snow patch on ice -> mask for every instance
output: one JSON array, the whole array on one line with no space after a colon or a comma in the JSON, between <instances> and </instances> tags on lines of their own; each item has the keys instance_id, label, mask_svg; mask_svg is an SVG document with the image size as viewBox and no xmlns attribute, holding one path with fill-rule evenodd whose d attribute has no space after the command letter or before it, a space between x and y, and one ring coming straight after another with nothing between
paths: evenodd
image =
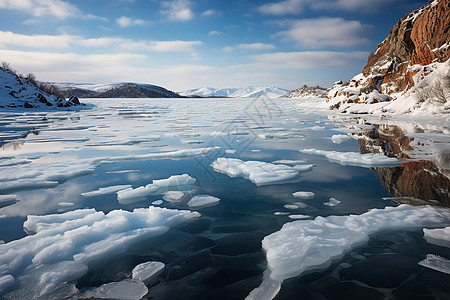
<instances>
[{"instance_id":1,"label":"snow patch on ice","mask_svg":"<svg viewBox=\"0 0 450 300\"><path fill-rule=\"evenodd\" d=\"M321 155L325 156L327 159L333 162L337 162L343 165L348 165L365 167L380 166L393 166L398 165L402 162L399 159L390 157L380 154L362 154L355 152L347 152L329 151L313 149L304 149L299 151L303 153Z\"/></svg>"},{"instance_id":2,"label":"snow patch on ice","mask_svg":"<svg viewBox=\"0 0 450 300\"><path fill-rule=\"evenodd\" d=\"M315 194L313 192L303 191L300 191L293 193L293 196L297 198L304 199L311 199L315 197Z\"/></svg>"},{"instance_id":3,"label":"snow patch on ice","mask_svg":"<svg viewBox=\"0 0 450 300\"><path fill-rule=\"evenodd\" d=\"M332 207L337 205L341 203L342 202L334 198L330 198L329 201L323 203L324 205Z\"/></svg>"},{"instance_id":4,"label":"snow patch on ice","mask_svg":"<svg viewBox=\"0 0 450 300\"><path fill-rule=\"evenodd\" d=\"M268 268L265 273L262 284L251 292L247 298L256 300L273 299L281 287L282 282L286 279L297 276L306 271L327 268L332 260L340 258L354 247L369 240L369 236L380 231L398 229L432 227L450 224L450 213L448 209L428 206L416 207L405 205L401 205L397 207L387 207L383 209L373 209L361 215L318 217L313 220L300 220L284 224L282 229L264 238L262 244L268 263Z\"/></svg>"},{"instance_id":5,"label":"snow patch on ice","mask_svg":"<svg viewBox=\"0 0 450 300\"><path fill-rule=\"evenodd\" d=\"M258 161L245 161L233 158L218 158L212 165L215 171L226 174L231 177L242 177L248 179L257 185L273 184L274 183L286 180L291 179L299 175L299 172L292 167L278 164L274 164Z\"/></svg>"},{"instance_id":6,"label":"snow patch on ice","mask_svg":"<svg viewBox=\"0 0 450 300\"><path fill-rule=\"evenodd\" d=\"M420 265L440 272L445 273L450 275L450 260L444 258L440 256L432 254L428 254L426 258L418 263Z\"/></svg>"},{"instance_id":7,"label":"snow patch on ice","mask_svg":"<svg viewBox=\"0 0 450 300\"><path fill-rule=\"evenodd\" d=\"M208 195L197 195L193 197L192 197L190 201L187 203L189 207L194 208L198 208L206 206L209 206L214 204L218 204L220 201L220 199L219 198Z\"/></svg>"},{"instance_id":8,"label":"snow patch on ice","mask_svg":"<svg viewBox=\"0 0 450 300\"><path fill-rule=\"evenodd\" d=\"M163 271L165 264L161 262L151 261L152 262L147 262L137 265L132 271L132 278L143 282L149 281Z\"/></svg>"},{"instance_id":9,"label":"snow patch on ice","mask_svg":"<svg viewBox=\"0 0 450 300\"><path fill-rule=\"evenodd\" d=\"M26 231L33 234L0 246L0 274L14 276L20 288L15 295L19 298L26 295L28 299L41 298L45 295L65 286L67 282L75 280L80 277L88 271L88 265L111 255L122 253L135 242L151 237L161 235L171 228L196 219L201 215L196 212L173 210L149 206L149 208L139 208L132 211L116 210L111 211L107 214L91 209L84 209L58 214L39 216L29 215L23 227ZM23 274L26 267L27 271Z\"/></svg>"},{"instance_id":10,"label":"snow patch on ice","mask_svg":"<svg viewBox=\"0 0 450 300\"><path fill-rule=\"evenodd\" d=\"M143 197L146 197L150 195L156 195L163 194L171 190L190 190L192 186L196 183L196 179L192 177L187 174L181 175L174 175L166 179L155 180L150 184L136 188L130 188L118 191L117 193L119 202L122 204L129 204L137 201L141 201Z\"/></svg>"},{"instance_id":11,"label":"snow patch on ice","mask_svg":"<svg viewBox=\"0 0 450 300\"><path fill-rule=\"evenodd\" d=\"M447 247L450 248L450 227L444 227L446 228L430 229L423 229L424 235L424 237L429 243Z\"/></svg>"},{"instance_id":12,"label":"snow patch on ice","mask_svg":"<svg viewBox=\"0 0 450 300\"><path fill-rule=\"evenodd\" d=\"M340 135L333 135L331 139L333 143L337 144L341 144L343 142L350 140L351 138L350 136L346 135L338 134Z\"/></svg>"},{"instance_id":13,"label":"snow patch on ice","mask_svg":"<svg viewBox=\"0 0 450 300\"><path fill-rule=\"evenodd\" d=\"M117 186L102 187L96 190L88 192L82 193L81 195L85 197L91 197L108 194L115 193L121 190L127 189L132 187L132 185L115 185Z\"/></svg>"},{"instance_id":14,"label":"snow patch on ice","mask_svg":"<svg viewBox=\"0 0 450 300\"><path fill-rule=\"evenodd\" d=\"M92 299L90 298L99 299L104 299L127 300L137 300L141 299L148 293L148 289L145 284L140 281L126 279L122 281L109 283L93 289L88 290L81 295L81 298Z\"/></svg>"}]
</instances>

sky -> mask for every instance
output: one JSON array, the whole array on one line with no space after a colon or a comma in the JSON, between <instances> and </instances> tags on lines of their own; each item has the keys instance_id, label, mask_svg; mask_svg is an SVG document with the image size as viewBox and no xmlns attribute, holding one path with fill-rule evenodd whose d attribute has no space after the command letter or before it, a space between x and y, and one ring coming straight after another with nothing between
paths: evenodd
<instances>
[{"instance_id":1,"label":"sky","mask_svg":"<svg viewBox=\"0 0 450 300\"><path fill-rule=\"evenodd\" d=\"M263 1L247 0L94 0L0 0L0 60L7 62L21 74L34 73L38 80L54 82L103 83L133 82L156 84L175 91L204 87L218 88L256 86L276 86L288 89L295 89L305 84L329 87L337 80L347 80L360 73L367 60L368 55L386 38L391 28L407 13L418 8L428 1L402 0L267 0Z\"/></svg>"}]
</instances>

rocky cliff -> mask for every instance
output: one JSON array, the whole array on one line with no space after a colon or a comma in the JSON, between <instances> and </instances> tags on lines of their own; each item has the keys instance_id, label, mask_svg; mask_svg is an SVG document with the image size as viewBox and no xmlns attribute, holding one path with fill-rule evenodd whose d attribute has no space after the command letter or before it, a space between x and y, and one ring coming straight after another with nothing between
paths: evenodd
<instances>
[{"instance_id":1,"label":"rocky cliff","mask_svg":"<svg viewBox=\"0 0 450 300\"><path fill-rule=\"evenodd\" d=\"M323 88L319 86L311 87L304 85L304 86L298 89L292 91L282 96L282 97L287 98L298 98L303 99L322 98L326 98L327 94L327 89Z\"/></svg>"},{"instance_id":2,"label":"rocky cliff","mask_svg":"<svg viewBox=\"0 0 450 300\"><path fill-rule=\"evenodd\" d=\"M115 87L91 96L95 98L180 98L181 96L173 92L161 87L153 85L145 84L125 83Z\"/></svg>"},{"instance_id":3,"label":"rocky cliff","mask_svg":"<svg viewBox=\"0 0 450 300\"><path fill-rule=\"evenodd\" d=\"M450 0L435 0L427 3L419 9L408 14L395 25L388 36L369 57L367 63L362 72L346 83L337 82L328 94L330 108L345 111L348 103L361 103L372 104L405 98L409 98L409 110L417 108L427 102L441 105L444 110L450 109L450 12ZM383 107L386 112L386 106L378 105ZM438 68L440 72L435 72Z\"/></svg>"}]
</instances>

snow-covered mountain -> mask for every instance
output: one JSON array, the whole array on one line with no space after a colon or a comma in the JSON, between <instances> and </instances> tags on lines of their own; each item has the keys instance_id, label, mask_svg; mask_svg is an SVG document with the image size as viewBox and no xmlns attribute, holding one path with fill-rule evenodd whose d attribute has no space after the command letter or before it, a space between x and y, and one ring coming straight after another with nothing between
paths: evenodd
<instances>
[{"instance_id":1,"label":"snow-covered mountain","mask_svg":"<svg viewBox=\"0 0 450 300\"><path fill-rule=\"evenodd\" d=\"M244 98L254 98L262 96L266 96L270 98L277 98L282 96L289 92L289 90L283 89L278 87L260 86L250 86L245 88L233 88L217 89L208 87L188 90L178 93L182 96L187 96L216 97Z\"/></svg>"},{"instance_id":2,"label":"snow-covered mountain","mask_svg":"<svg viewBox=\"0 0 450 300\"><path fill-rule=\"evenodd\" d=\"M177 94L162 87L148 84L124 83L94 95L91 97L100 98L178 98L181 96Z\"/></svg>"},{"instance_id":3,"label":"snow-covered mountain","mask_svg":"<svg viewBox=\"0 0 450 300\"><path fill-rule=\"evenodd\" d=\"M150 84L130 83L99 84L87 83L75 83L65 82L63 83L54 83L61 91L61 93L67 97L72 96L98 98L177 98L181 96L162 87Z\"/></svg>"},{"instance_id":4,"label":"snow-covered mountain","mask_svg":"<svg viewBox=\"0 0 450 300\"><path fill-rule=\"evenodd\" d=\"M28 80L18 76L8 69L0 68L0 108L37 108L46 109L58 107L69 107L85 105L79 102L78 98L73 97L67 100L49 94L43 91L34 85Z\"/></svg>"},{"instance_id":5,"label":"snow-covered mountain","mask_svg":"<svg viewBox=\"0 0 450 300\"><path fill-rule=\"evenodd\" d=\"M326 98L327 96L327 89L323 88L319 86L311 87L304 85L304 86L288 93L282 97L289 98L312 99L315 98Z\"/></svg>"}]
</instances>

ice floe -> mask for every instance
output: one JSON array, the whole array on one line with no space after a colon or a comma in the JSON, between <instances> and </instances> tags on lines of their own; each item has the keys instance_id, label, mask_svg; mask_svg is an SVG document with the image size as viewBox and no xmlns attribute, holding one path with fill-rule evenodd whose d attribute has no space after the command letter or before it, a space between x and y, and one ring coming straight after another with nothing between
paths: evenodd
<instances>
[{"instance_id":1,"label":"ice floe","mask_svg":"<svg viewBox=\"0 0 450 300\"><path fill-rule=\"evenodd\" d=\"M291 179L299 175L299 172L290 166L275 164L259 161L245 161L234 158L218 158L212 165L215 171L226 174L231 177L242 177L248 179L257 185L262 185L271 184Z\"/></svg>"},{"instance_id":2,"label":"ice floe","mask_svg":"<svg viewBox=\"0 0 450 300\"><path fill-rule=\"evenodd\" d=\"M161 262L151 261L152 262L147 262L137 265L132 271L132 278L140 281L145 282L150 280L157 275L162 272L165 266L165 264Z\"/></svg>"},{"instance_id":3,"label":"ice floe","mask_svg":"<svg viewBox=\"0 0 450 300\"><path fill-rule=\"evenodd\" d=\"M423 230L424 234L424 237L429 243L447 247L450 248L450 227L444 227L446 228L429 229L425 229Z\"/></svg>"},{"instance_id":4,"label":"ice floe","mask_svg":"<svg viewBox=\"0 0 450 300\"><path fill-rule=\"evenodd\" d=\"M362 154L355 152L348 152L328 151L313 149L304 149L299 151L303 153L321 155L325 156L327 159L333 162L337 162L343 165L347 165L367 167L378 166L393 166L401 164L401 160L392 157L388 157L384 155L380 154Z\"/></svg>"},{"instance_id":5,"label":"ice floe","mask_svg":"<svg viewBox=\"0 0 450 300\"><path fill-rule=\"evenodd\" d=\"M87 197L91 197L108 194L115 193L121 190L128 189L132 187L132 185L116 185L114 186L102 187L96 190L88 192L82 193L81 194L82 196Z\"/></svg>"},{"instance_id":6,"label":"ice floe","mask_svg":"<svg viewBox=\"0 0 450 300\"><path fill-rule=\"evenodd\" d=\"M163 199L170 202L176 203L180 202L185 195L185 193L180 191L169 191L164 194Z\"/></svg>"},{"instance_id":7,"label":"ice floe","mask_svg":"<svg viewBox=\"0 0 450 300\"><path fill-rule=\"evenodd\" d=\"M295 220L295 219L299 220L297 219L307 219L311 218L310 216L306 215L299 214L295 214L293 215L289 215L288 217Z\"/></svg>"},{"instance_id":8,"label":"ice floe","mask_svg":"<svg viewBox=\"0 0 450 300\"><path fill-rule=\"evenodd\" d=\"M196 183L196 179L191 177L187 173L182 175L174 175L166 179L155 180L150 184L136 188L130 188L121 190L117 192L119 202L122 204L129 204L138 201L142 200L142 198L150 195L154 195L163 194L171 190L190 190L195 183Z\"/></svg>"},{"instance_id":9,"label":"ice floe","mask_svg":"<svg viewBox=\"0 0 450 300\"><path fill-rule=\"evenodd\" d=\"M303 164L307 161L301 160L278 160L271 163L275 164L279 164L294 165L298 165Z\"/></svg>"},{"instance_id":10,"label":"ice floe","mask_svg":"<svg viewBox=\"0 0 450 300\"><path fill-rule=\"evenodd\" d=\"M217 204L221 201L220 200L219 198L208 195L197 195L193 197L192 197L187 204L188 204L189 207L194 208L198 208L212 205Z\"/></svg>"},{"instance_id":11,"label":"ice floe","mask_svg":"<svg viewBox=\"0 0 450 300\"><path fill-rule=\"evenodd\" d=\"M441 272L445 273L450 275L450 260L449 260L438 255L430 254L428 254L426 258L418 263L419 265Z\"/></svg>"},{"instance_id":12,"label":"ice floe","mask_svg":"<svg viewBox=\"0 0 450 300\"><path fill-rule=\"evenodd\" d=\"M304 272L328 267L332 260L340 258L354 247L368 241L370 235L386 230L431 227L446 225L450 224L450 213L447 209L428 206L416 207L405 205L401 205L397 207L387 207L383 209L373 209L361 215L318 217L313 220L300 220L284 224L281 230L267 236L262 241L268 263L268 267L264 275L262 284L248 295L247 299L256 299L261 300L274 298L280 289L282 282L286 279L300 275Z\"/></svg>"},{"instance_id":13,"label":"ice floe","mask_svg":"<svg viewBox=\"0 0 450 300\"><path fill-rule=\"evenodd\" d=\"M329 201L323 203L324 205L332 207L337 205L341 203L342 202L334 198L330 198Z\"/></svg>"},{"instance_id":14,"label":"ice floe","mask_svg":"<svg viewBox=\"0 0 450 300\"><path fill-rule=\"evenodd\" d=\"M293 195L294 197L302 199L311 199L315 197L315 194L313 192L303 191L297 191L299 192L294 192Z\"/></svg>"},{"instance_id":15,"label":"ice floe","mask_svg":"<svg viewBox=\"0 0 450 300\"><path fill-rule=\"evenodd\" d=\"M308 164L310 165L294 165L293 168L298 171L301 172L307 172L312 170L314 166L313 164Z\"/></svg>"},{"instance_id":16,"label":"ice floe","mask_svg":"<svg viewBox=\"0 0 450 300\"><path fill-rule=\"evenodd\" d=\"M109 283L96 288L91 289L87 291L80 295L81 298L86 299L103 299L126 300L137 300L141 299L148 293L148 289L144 283L140 281L127 279L122 281Z\"/></svg>"},{"instance_id":17,"label":"ice floe","mask_svg":"<svg viewBox=\"0 0 450 300\"><path fill-rule=\"evenodd\" d=\"M123 161L147 160L160 159L181 159L199 156L205 156L217 151L221 149L221 147L216 146L214 147L201 148L191 149L186 149L173 151L169 152L151 153L139 155L122 156L106 158L103 158L96 161L98 163L107 163Z\"/></svg>"},{"instance_id":18,"label":"ice floe","mask_svg":"<svg viewBox=\"0 0 450 300\"><path fill-rule=\"evenodd\" d=\"M13 292L11 298L18 298L25 297L29 299L41 298L57 289L66 286L67 282L75 280L87 272L90 264L116 254L122 253L135 242L143 239L160 235L166 232L171 228L196 219L201 215L197 212L174 210L149 206L149 208L139 208L132 211L114 210L106 214L99 212L94 209L84 209L58 214L39 216L29 215L23 227L26 231L33 234L0 246L0 274L14 276L18 290Z\"/></svg>"},{"instance_id":19,"label":"ice floe","mask_svg":"<svg viewBox=\"0 0 450 300\"><path fill-rule=\"evenodd\" d=\"M351 138L350 136L346 135L338 134L340 135L333 135L331 138L332 142L336 144L341 144L343 142L350 140Z\"/></svg>"}]
</instances>

